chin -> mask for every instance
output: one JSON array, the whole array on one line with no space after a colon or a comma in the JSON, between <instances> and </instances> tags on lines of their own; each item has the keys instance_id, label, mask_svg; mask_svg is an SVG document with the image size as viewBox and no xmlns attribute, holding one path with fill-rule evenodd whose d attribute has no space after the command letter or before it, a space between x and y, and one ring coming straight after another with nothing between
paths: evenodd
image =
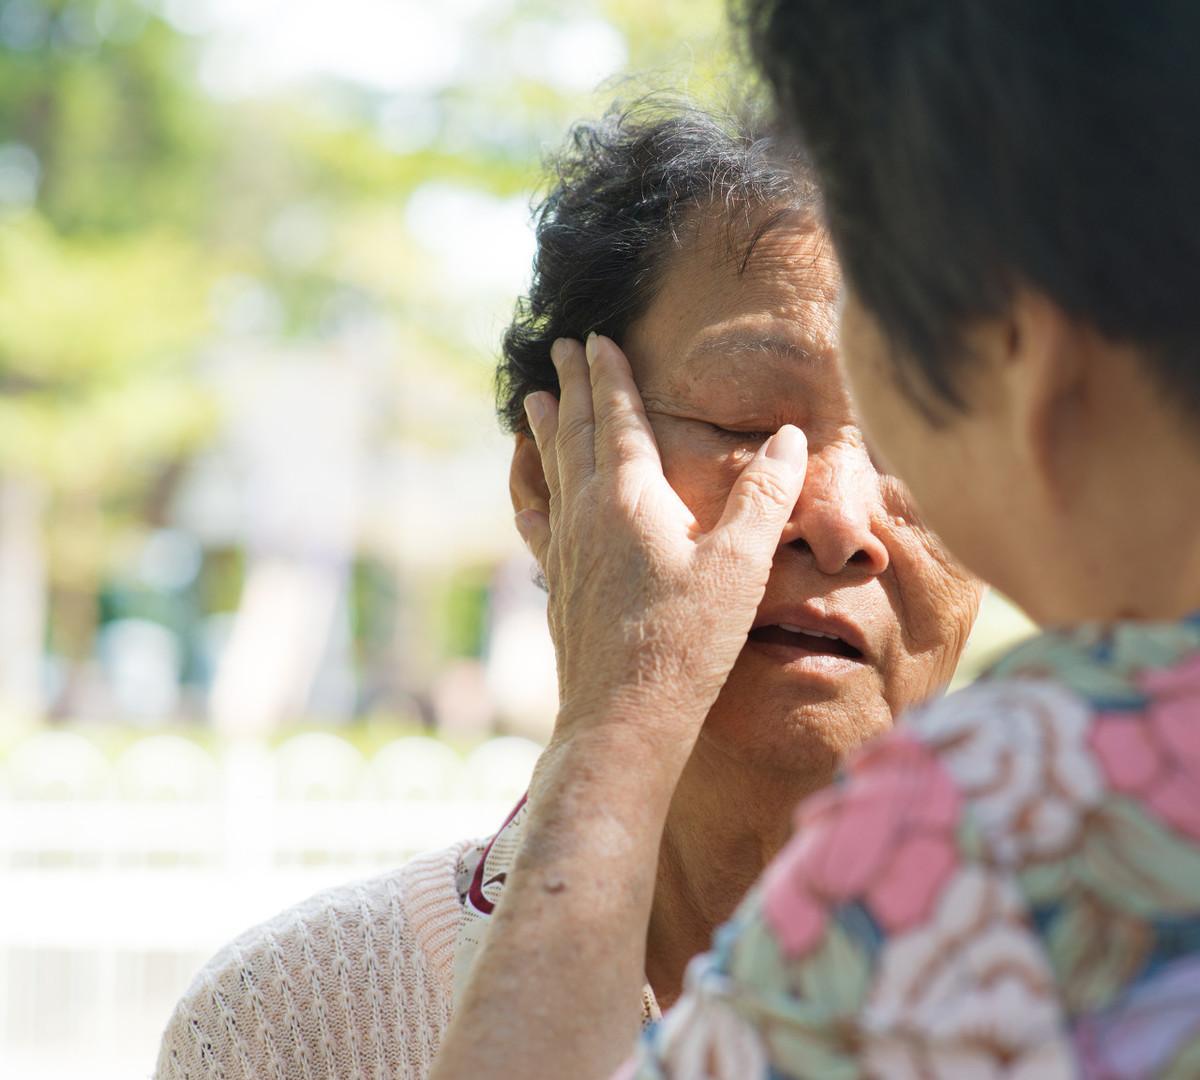
<instances>
[{"instance_id":1,"label":"chin","mask_svg":"<svg viewBox=\"0 0 1200 1080\"><path fill-rule=\"evenodd\" d=\"M797 784L809 788L820 786L832 779L845 757L865 743L889 730L894 722L891 711L880 695L846 692L830 693L828 688L770 687L742 678L737 665L706 719L701 738L703 742L729 759L773 773L784 771L795 774Z\"/></svg>"}]
</instances>

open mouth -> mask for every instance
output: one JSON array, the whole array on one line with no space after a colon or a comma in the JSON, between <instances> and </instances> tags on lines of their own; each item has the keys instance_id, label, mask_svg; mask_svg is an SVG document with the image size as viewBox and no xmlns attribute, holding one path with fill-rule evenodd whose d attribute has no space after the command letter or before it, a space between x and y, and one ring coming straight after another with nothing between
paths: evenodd
<instances>
[{"instance_id":1,"label":"open mouth","mask_svg":"<svg viewBox=\"0 0 1200 1080\"><path fill-rule=\"evenodd\" d=\"M806 630L786 624L763 625L750 631L748 640L763 644L780 645L800 650L811 654L837 656L860 661L864 656L860 650L836 636Z\"/></svg>"}]
</instances>

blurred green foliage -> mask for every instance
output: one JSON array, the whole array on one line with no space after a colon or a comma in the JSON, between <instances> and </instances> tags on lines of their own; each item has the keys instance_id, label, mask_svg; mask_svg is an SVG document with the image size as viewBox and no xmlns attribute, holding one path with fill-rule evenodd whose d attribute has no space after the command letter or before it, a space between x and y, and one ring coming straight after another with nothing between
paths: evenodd
<instances>
[{"instance_id":1,"label":"blurred green foliage","mask_svg":"<svg viewBox=\"0 0 1200 1080\"><path fill-rule=\"evenodd\" d=\"M135 0L3 0L0 4L0 482L39 492L56 635L68 655L87 655L96 621L96 593L122 531L141 522L160 479L212 429L213 410L192 372L191 351L208 331L207 289L212 275L203 240L203 219L212 211L204 196L214 167L215 129L211 112L194 84L188 42Z\"/></svg>"},{"instance_id":2,"label":"blurred green foliage","mask_svg":"<svg viewBox=\"0 0 1200 1080\"><path fill-rule=\"evenodd\" d=\"M432 184L503 200L525 201L540 182L541 161L572 120L601 111L612 97L670 84L708 101L730 98L731 56L722 0L584 0L566 5L545 0L514 0L485 8L467 29L463 69L448 85L393 92L343 78L315 77L237 100L212 95L201 77L208 40L173 23L169 0L0 0L0 482L38 491L51 607L50 639L66 656L82 660L92 647L102 584L141 533L158 526L185 465L219 431L220 415L205 369L209 352L245 327L229 328L231 297L253 285L277 305L275 321L251 329L265 345L335 334L340 312L362 309L389 318L407 371L396 375L391 432L436 451L477 438L480 425L489 425L492 357L464 332L464 299L430 271L429 254L413 239L409 200ZM557 28L580 19L609 24L623 40L628 70L648 73L634 82L618 77L599 89L560 82L508 60L533 28ZM483 610L477 586L448 581L446 648L452 653L476 653ZM432 118L425 138L396 141L383 120L400 105ZM297 220L307 230L298 249L289 237Z\"/></svg>"},{"instance_id":3,"label":"blurred green foliage","mask_svg":"<svg viewBox=\"0 0 1200 1080\"><path fill-rule=\"evenodd\" d=\"M215 126L191 77L194 59L188 41L136 0L6 0L0 7L0 115L4 140L22 143L36 154L41 176L36 208L63 233L129 232L136 234L167 221L188 227L210 210L203 196L214 166Z\"/></svg>"}]
</instances>

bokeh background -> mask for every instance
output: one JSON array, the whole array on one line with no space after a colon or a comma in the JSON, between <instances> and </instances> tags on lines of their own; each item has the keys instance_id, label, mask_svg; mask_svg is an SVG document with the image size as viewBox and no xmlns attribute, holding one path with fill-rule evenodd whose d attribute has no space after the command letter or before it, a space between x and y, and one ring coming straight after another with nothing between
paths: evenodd
<instances>
[{"instance_id":1,"label":"bokeh background","mask_svg":"<svg viewBox=\"0 0 1200 1080\"><path fill-rule=\"evenodd\" d=\"M233 934L317 889L396 865L413 854L493 829L525 784L557 701L542 597L513 530L507 492L507 443L492 417L492 372L498 338L527 279L533 248L528 212L543 157L573 120L650 88L671 87L720 104L743 85L718 0L0 0L0 1076L36 1080L149 1076L163 1023L198 965ZM1026 624L999 600L990 599L961 679Z\"/></svg>"}]
</instances>

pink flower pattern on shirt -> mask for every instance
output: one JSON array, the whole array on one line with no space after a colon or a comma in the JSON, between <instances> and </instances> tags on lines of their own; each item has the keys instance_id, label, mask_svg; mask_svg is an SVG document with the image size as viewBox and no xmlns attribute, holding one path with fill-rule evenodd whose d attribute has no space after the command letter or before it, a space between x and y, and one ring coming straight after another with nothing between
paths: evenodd
<instances>
[{"instance_id":1,"label":"pink flower pattern on shirt","mask_svg":"<svg viewBox=\"0 0 1200 1080\"><path fill-rule=\"evenodd\" d=\"M663 1023L647 1033L625 1076L676 1080L735 1076L768 1080L887 1078L1054 1080L1190 1080L1200 1076L1200 615L1173 625L1127 624L1044 635L1010 653L978 684L915 712L849 762L845 779L797 809L795 835L706 955L692 962L685 996Z\"/></svg>"},{"instance_id":2,"label":"pink flower pattern on shirt","mask_svg":"<svg viewBox=\"0 0 1200 1080\"><path fill-rule=\"evenodd\" d=\"M1200 841L1200 724L1194 706L1200 691L1200 655L1168 670L1146 672L1138 682L1153 697L1144 714L1123 712L1103 713L1095 719L1090 740L1093 753L1100 762L1110 788L1139 800L1161 821L1194 840Z\"/></svg>"},{"instance_id":3,"label":"pink flower pattern on shirt","mask_svg":"<svg viewBox=\"0 0 1200 1080\"><path fill-rule=\"evenodd\" d=\"M806 802L796 814L796 840L770 869L764 883L763 915L789 959L801 957L819 942L829 906L860 897L883 927L895 933L925 919L936 896L958 863L954 836L961 800L950 776L925 745L901 736L868 748L860 757L864 781L848 791L823 793Z\"/></svg>"}]
</instances>

